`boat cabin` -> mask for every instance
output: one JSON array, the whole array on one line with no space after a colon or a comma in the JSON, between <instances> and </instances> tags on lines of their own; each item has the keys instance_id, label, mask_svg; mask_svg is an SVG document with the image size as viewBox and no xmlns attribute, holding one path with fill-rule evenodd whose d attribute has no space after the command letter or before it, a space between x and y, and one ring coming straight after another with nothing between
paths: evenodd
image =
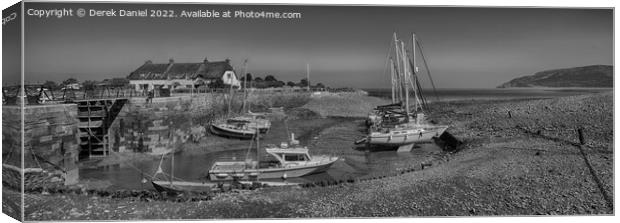
<instances>
[{"instance_id":1,"label":"boat cabin","mask_svg":"<svg viewBox=\"0 0 620 223\"><path fill-rule=\"evenodd\" d=\"M247 126L250 122L248 120L232 119L228 119L225 123L231 126L236 128L237 129L247 129Z\"/></svg>"},{"instance_id":2,"label":"boat cabin","mask_svg":"<svg viewBox=\"0 0 620 223\"><path fill-rule=\"evenodd\" d=\"M276 159L283 166L290 164L297 164L300 162L306 162L311 161L311 158L306 147L300 147L288 148L288 144L282 143L283 144L279 147L265 148L266 152Z\"/></svg>"}]
</instances>

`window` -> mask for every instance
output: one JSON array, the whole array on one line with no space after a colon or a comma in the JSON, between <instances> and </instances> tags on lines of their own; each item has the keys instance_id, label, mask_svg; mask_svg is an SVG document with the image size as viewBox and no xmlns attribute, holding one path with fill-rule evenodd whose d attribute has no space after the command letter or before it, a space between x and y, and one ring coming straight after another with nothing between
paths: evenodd
<instances>
[{"instance_id":1,"label":"window","mask_svg":"<svg viewBox=\"0 0 620 223\"><path fill-rule=\"evenodd\" d=\"M284 160L287 161L306 161L306 155L304 154L293 154L291 155L284 155Z\"/></svg>"}]
</instances>

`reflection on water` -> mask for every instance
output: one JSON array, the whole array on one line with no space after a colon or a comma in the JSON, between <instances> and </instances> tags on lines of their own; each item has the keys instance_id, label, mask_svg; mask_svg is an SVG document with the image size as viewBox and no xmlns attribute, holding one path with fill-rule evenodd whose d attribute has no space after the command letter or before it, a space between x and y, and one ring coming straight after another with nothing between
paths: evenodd
<instances>
[{"instance_id":1,"label":"reflection on water","mask_svg":"<svg viewBox=\"0 0 620 223\"><path fill-rule=\"evenodd\" d=\"M378 176L393 172L399 168L417 166L434 154L442 150L433 144L422 144L415 148L411 152L399 153L393 150L389 151L368 152L355 150L353 143L354 139L363 135L359 130L361 120L339 120L333 120L336 124L329 127L340 134L323 133L319 130L302 140L302 144L308 144L311 155L333 154L341 158L328 171L300 178L289 179L285 181L298 183L326 180L336 180L369 176ZM149 183L142 184L142 179L148 179L140 171L151 175L155 173L160 163L160 159L154 159L111 166L87 169L80 169L80 179L108 180L112 184L111 189L153 189ZM228 150L199 155L180 152L174 154L174 177L189 181L205 181L209 169L215 161L229 161L233 160L244 161L246 156L255 157L256 153L254 149L248 153L248 145L240 148L232 148ZM284 124L275 122L270 133L266 138L270 138L264 143L275 143L287 140ZM167 173L172 173L171 156L167 155L161 162L163 171ZM270 155L265 153L263 148L260 160L268 160Z\"/></svg>"}]
</instances>

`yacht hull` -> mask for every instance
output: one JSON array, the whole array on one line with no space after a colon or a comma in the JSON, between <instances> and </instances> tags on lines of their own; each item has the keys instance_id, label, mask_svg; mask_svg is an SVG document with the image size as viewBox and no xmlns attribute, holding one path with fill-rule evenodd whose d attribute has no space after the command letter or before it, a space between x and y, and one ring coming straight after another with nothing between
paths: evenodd
<instances>
[{"instance_id":1,"label":"yacht hull","mask_svg":"<svg viewBox=\"0 0 620 223\"><path fill-rule=\"evenodd\" d=\"M219 136L235 138L242 139L251 139L256 135L255 131L251 129L245 130L241 130L229 128L227 128L223 126L213 124L213 125L210 126L210 132L214 134Z\"/></svg>"},{"instance_id":2,"label":"yacht hull","mask_svg":"<svg viewBox=\"0 0 620 223\"><path fill-rule=\"evenodd\" d=\"M368 135L367 139L367 143L371 145L390 146L399 147L397 146L407 145L415 143L431 142L433 138L438 137L449 127L446 126L440 126L432 128L421 131L419 129L398 131L397 133L391 132L385 133L381 133L375 132Z\"/></svg>"}]
</instances>

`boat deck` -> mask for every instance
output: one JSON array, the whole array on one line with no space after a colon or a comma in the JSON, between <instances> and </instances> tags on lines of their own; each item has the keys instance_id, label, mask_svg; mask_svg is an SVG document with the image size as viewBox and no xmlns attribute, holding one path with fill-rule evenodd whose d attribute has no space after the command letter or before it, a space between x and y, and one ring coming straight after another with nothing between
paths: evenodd
<instances>
[{"instance_id":1,"label":"boat deck","mask_svg":"<svg viewBox=\"0 0 620 223\"><path fill-rule=\"evenodd\" d=\"M243 170L247 168L247 167L245 162L218 162L212 167L211 171L212 170L228 171Z\"/></svg>"}]
</instances>

